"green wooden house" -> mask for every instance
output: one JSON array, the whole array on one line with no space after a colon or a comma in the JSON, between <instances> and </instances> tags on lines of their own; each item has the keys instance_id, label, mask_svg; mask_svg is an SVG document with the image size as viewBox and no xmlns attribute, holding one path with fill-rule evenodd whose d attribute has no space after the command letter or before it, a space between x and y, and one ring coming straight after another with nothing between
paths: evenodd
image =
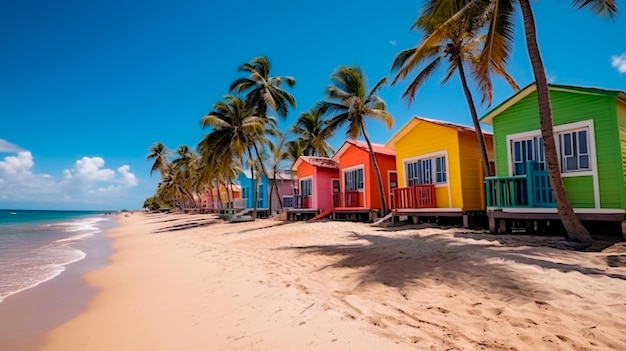
<instances>
[{"instance_id":1,"label":"green wooden house","mask_svg":"<svg viewBox=\"0 0 626 351\"><path fill-rule=\"evenodd\" d=\"M626 93L619 91L550 84L549 88L553 114L553 124L562 177L569 201L580 219L584 221L607 221L622 224L626 210ZM491 231L509 232L512 225L521 225L529 229L558 218L554 200L547 176L539 120L536 87L534 83L526 87L482 117L480 122L493 125L495 164L495 177L488 177L485 182L487 203L487 212Z\"/></svg>"}]
</instances>

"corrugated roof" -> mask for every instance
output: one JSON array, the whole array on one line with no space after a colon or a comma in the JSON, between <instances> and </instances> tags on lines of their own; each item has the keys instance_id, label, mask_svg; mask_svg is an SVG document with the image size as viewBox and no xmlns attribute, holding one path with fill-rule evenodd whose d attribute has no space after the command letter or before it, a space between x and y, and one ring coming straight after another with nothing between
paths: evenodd
<instances>
[{"instance_id":1,"label":"corrugated roof","mask_svg":"<svg viewBox=\"0 0 626 351\"><path fill-rule=\"evenodd\" d=\"M330 158L310 156L300 156L291 169L296 170L301 162L306 162L312 165L312 166L324 168L338 169L339 167L338 163Z\"/></svg>"}]
</instances>

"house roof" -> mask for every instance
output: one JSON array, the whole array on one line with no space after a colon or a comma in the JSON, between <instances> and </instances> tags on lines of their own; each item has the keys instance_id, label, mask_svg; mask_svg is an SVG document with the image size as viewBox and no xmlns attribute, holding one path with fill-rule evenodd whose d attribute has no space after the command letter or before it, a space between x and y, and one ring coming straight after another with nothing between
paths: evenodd
<instances>
[{"instance_id":1,"label":"house roof","mask_svg":"<svg viewBox=\"0 0 626 351\"><path fill-rule=\"evenodd\" d=\"M339 157L344 153L345 153L348 148L353 146L363 150L369 153L369 148L366 142L362 141L358 141L353 139L349 139L345 141L332 158L333 160L338 161ZM396 156L396 151L381 144L372 143L372 148L375 154L387 155L392 156Z\"/></svg>"},{"instance_id":2,"label":"house roof","mask_svg":"<svg viewBox=\"0 0 626 351\"><path fill-rule=\"evenodd\" d=\"M338 169L339 167L337 162L329 158L324 157L306 156L300 156L293 165L292 170L296 170L303 161L313 166L321 168L325 168Z\"/></svg>"},{"instance_id":3,"label":"house roof","mask_svg":"<svg viewBox=\"0 0 626 351\"><path fill-rule=\"evenodd\" d=\"M484 116L480 120L481 123L492 124L495 117L532 93L536 91L536 83L531 83L503 102L491 110ZM624 92L616 90L610 90L597 88L563 85L549 84L548 86L550 91L560 91L591 95L612 96L626 104L626 95Z\"/></svg>"},{"instance_id":4,"label":"house roof","mask_svg":"<svg viewBox=\"0 0 626 351\"><path fill-rule=\"evenodd\" d=\"M475 129L472 127L464 125L446 121L442 121L423 117L414 116L387 142L386 146L391 148L395 146L396 143L416 126L424 122L435 124L445 127L449 128L454 129L460 132L468 132L475 133ZM491 132L482 130L482 133L486 135L492 135Z\"/></svg>"}]
</instances>

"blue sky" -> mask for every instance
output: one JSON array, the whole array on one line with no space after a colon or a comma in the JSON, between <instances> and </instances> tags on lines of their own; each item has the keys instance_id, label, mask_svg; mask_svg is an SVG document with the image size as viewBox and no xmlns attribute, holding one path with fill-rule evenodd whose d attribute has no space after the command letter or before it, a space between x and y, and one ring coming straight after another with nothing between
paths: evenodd
<instances>
[{"instance_id":1,"label":"blue sky","mask_svg":"<svg viewBox=\"0 0 626 351\"><path fill-rule=\"evenodd\" d=\"M420 2L402 0L390 3L370 0L355 2L330 1L302 2L295 1L235 2L199 1L33 1L5 0L0 3L0 208L35 209L82 209L111 210L140 208L145 198L154 194L159 174L149 175L151 163L146 159L149 146L158 140L173 150L183 143L194 147L208 130L201 129L199 121L226 92L231 82L240 76L236 67L256 56L267 56L272 64L272 75L291 75L298 81L293 91L298 106L280 126L286 130L296 117L322 98L330 74L340 65L362 65L371 84L390 73L392 59L399 51L416 45L422 34L409 30L419 12ZM585 10L577 11L566 1L533 2L540 46L550 82L626 91L626 13L611 21ZM419 92L410 108L400 97L406 83L380 91L396 121L392 129L373 121L368 126L373 142L384 143L414 115L471 125L468 109L456 75L446 86L439 85L444 72L437 73ZM508 70L522 88L533 81L520 22L516 29L516 44ZM512 90L496 77L493 107L513 94ZM345 138L341 133L331 140L336 149ZM490 107L479 106L479 114L484 114Z\"/></svg>"}]
</instances>

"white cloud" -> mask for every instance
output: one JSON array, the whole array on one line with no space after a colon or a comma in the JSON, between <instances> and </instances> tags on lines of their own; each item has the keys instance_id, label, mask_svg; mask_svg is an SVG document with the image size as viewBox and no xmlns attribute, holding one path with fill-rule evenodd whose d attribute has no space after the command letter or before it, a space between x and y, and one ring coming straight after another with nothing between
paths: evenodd
<instances>
[{"instance_id":1,"label":"white cloud","mask_svg":"<svg viewBox=\"0 0 626 351\"><path fill-rule=\"evenodd\" d=\"M619 56L612 56L611 59L611 63L612 67L616 68L620 73L626 73L626 52L624 53L623 53Z\"/></svg>"},{"instance_id":2,"label":"white cloud","mask_svg":"<svg viewBox=\"0 0 626 351\"><path fill-rule=\"evenodd\" d=\"M73 176L72 178L76 178L90 182L95 181L109 181L115 178L115 172L110 169L100 169L104 166L105 162L101 157L84 157L80 160L77 160L73 169L70 171ZM66 174L68 172L63 172Z\"/></svg>"},{"instance_id":3,"label":"white cloud","mask_svg":"<svg viewBox=\"0 0 626 351\"><path fill-rule=\"evenodd\" d=\"M397 45L397 41L395 40L391 40L390 39L389 44L395 47Z\"/></svg>"},{"instance_id":4,"label":"white cloud","mask_svg":"<svg viewBox=\"0 0 626 351\"><path fill-rule=\"evenodd\" d=\"M138 181L128 165L123 165L116 170L104 168L105 160L100 157L83 157L75 162L73 168L64 170L59 178L46 174L37 173L33 169L35 165L34 159L30 151L19 151L16 156L7 156L0 163L0 199L4 201L36 203L46 202L90 203L107 203L124 192L129 188L137 185Z\"/></svg>"},{"instance_id":5,"label":"white cloud","mask_svg":"<svg viewBox=\"0 0 626 351\"><path fill-rule=\"evenodd\" d=\"M22 148L17 145L11 143L6 140L2 139L0 139L0 152L14 153L17 152L24 151Z\"/></svg>"},{"instance_id":6,"label":"white cloud","mask_svg":"<svg viewBox=\"0 0 626 351\"><path fill-rule=\"evenodd\" d=\"M30 174L30 170L34 164L32 156L29 151L22 151L18 152L17 156L11 156L5 157L4 161L0 161L0 172L5 173L11 175L19 175Z\"/></svg>"},{"instance_id":7,"label":"white cloud","mask_svg":"<svg viewBox=\"0 0 626 351\"><path fill-rule=\"evenodd\" d=\"M556 75L553 75L548 72L546 72L546 78L548 83L551 84L556 83L557 78Z\"/></svg>"},{"instance_id":8,"label":"white cloud","mask_svg":"<svg viewBox=\"0 0 626 351\"><path fill-rule=\"evenodd\" d=\"M130 168L130 166L126 165L122 165L124 166L118 168L117 170L122 176L128 186L133 187L131 186L136 186L138 183L138 181L134 174L129 172Z\"/></svg>"}]
</instances>

